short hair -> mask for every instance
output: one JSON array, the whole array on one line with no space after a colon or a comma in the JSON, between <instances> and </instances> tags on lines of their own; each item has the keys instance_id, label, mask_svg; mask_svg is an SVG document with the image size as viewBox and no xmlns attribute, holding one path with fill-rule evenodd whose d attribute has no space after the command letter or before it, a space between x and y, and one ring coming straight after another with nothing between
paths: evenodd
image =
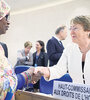
<instances>
[{"instance_id":1,"label":"short hair","mask_svg":"<svg viewBox=\"0 0 90 100\"><path fill-rule=\"evenodd\" d=\"M67 27L65 26L60 26L62 27L58 27L55 32L55 34L59 34L60 31L65 29Z\"/></svg>"},{"instance_id":2,"label":"short hair","mask_svg":"<svg viewBox=\"0 0 90 100\"><path fill-rule=\"evenodd\" d=\"M30 41L26 41L24 44L25 49L27 47L31 47L32 49L32 43Z\"/></svg>"},{"instance_id":3,"label":"short hair","mask_svg":"<svg viewBox=\"0 0 90 100\"><path fill-rule=\"evenodd\" d=\"M76 16L76 17L72 19L70 23L73 24L71 23L75 24L79 24L83 27L84 31L90 31L90 16L84 16L80 15L82 16Z\"/></svg>"}]
</instances>

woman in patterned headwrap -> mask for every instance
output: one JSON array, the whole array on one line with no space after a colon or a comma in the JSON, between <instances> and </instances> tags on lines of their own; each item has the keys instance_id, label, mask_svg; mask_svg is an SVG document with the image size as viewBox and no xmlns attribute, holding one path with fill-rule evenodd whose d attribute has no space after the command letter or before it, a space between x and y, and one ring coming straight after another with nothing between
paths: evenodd
<instances>
[{"instance_id":1,"label":"woman in patterned headwrap","mask_svg":"<svg viewBox=\"0 0 90 100\"><path fill-rule=\"evenodd\" d=\"M40 80L41 74L39 73L36 75L32 74L34 73L34 67L31 68L24 72L20 74L15 75L17 74L15 74L13 69L7 58L5 56L4 51L1 45L0 46L0 100L9 100L14 99L14 94L17 88L18 89L22 89L24 85L30 83L31 81L33 82L38 81L39 78ZM0 35L5 34L6 32L7 29L8 31L9 24L10 24L8 19L10 10L10 8L6 2L2 0L0 0Z\"/></svg>"},{"instance_id":2,"label":"woman in patterned headwrap","mask_svg":"<svg viewBox=\"0 0 90 100\"><path fill-rule=\"evenodd\" d=\"M5 56L4 51L1 45L0 46L0 100L9 100L14 99L14 95L13 95L15 92L16 88L19 89L21 89L24 85L25 84L29 84L27 83L31 82L31 77L34 71L34 68L31 68L30 70L27 71L17 75L18 76L16 76L12 67L8 60ZM9 7L6 3L5 1L1 0L0 1L0 35L1 35L6 33L6 29L7 31L9 26L9 22L8 20L10 8ZM29 75L28 72L28 71L29 71Z\"/></svg>"},{"instance_id":3,"label":"woman in patterned headwrap","mask_svg":"<svg viewBox=\"0 0 90 100\"><path fill-rule=\"evenodd\" d=\"M17 78L12 69L11 65L10 65L8 60L7 59L4 54L4 51L1 45L0 46L0 100L4 100L7 94L7 93L11 91L13 94L15 90L17 85ZM5 33L6 31L7 29L8 31L9 24L8 19L10 8L9 7L4 1L0 0L0 35Z\"/></svg>"}]
</instances>

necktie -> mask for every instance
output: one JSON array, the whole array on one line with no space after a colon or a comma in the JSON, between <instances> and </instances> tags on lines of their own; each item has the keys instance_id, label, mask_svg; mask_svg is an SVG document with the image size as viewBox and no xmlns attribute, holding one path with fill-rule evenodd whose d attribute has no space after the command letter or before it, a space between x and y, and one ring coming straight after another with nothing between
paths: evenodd
<instances>
[{"instance_id":1,"label":"necktie","mask_svg":"<svg viewBox=\"0 0 90 100\"><path fill-rule=\"evenodd\" d=\"M63 42L59 41L60 44L63 44L61 43Z\"/></svg>"}]
</instances>

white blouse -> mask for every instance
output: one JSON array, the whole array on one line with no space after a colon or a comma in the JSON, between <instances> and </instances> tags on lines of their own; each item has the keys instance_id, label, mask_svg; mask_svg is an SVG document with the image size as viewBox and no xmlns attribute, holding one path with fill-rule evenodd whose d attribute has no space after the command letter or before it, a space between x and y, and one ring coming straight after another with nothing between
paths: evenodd
<instances>
[{"instance_id":1,"label":"white blouse","mask_svg":"<svg viewBox=\"0 0 90 100\"><path fill-rule=\"evenodd\" d=\"M50 80L54 79L59 78L65 74L66 74L67 70L68 70L70 75L72 78L74 83L83 83L82 70L82 53L81 53L79 48L77 44L73 43L69 45L64 51L61 58L60 59L57 64L58 65L52 66L54 67L49 67L50 72L50 76L49 80ZM86 84L90 84L90 50L89 50L86 55L84 67L84 72L85 82Z\"/></svg>"}]
</instances>

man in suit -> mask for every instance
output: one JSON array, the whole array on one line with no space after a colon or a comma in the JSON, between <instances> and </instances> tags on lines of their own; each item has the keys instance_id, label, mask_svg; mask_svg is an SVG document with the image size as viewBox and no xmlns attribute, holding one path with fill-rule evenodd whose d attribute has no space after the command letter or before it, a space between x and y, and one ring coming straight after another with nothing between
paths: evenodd
<instances>
[{"instance_id":1,"label":"man in suit","mask_svg":"<svg viewBox=\"0 0 90 100\"><path fill-rule=\"evenodd\" d=\"M62 26L58 28L57 27L55 34L54 38L53 36L49 41L48 39L47 46L47 52L49 59L49 64L50 62L49 66L51 66L56 65L62 54L64 49L64 47L61 41L62 41L63 39L64 41L67 36L67 31L66 26Z\"/></svg>"},{"instance_id":2,"label":"man in suit","mask_svg":"<svg viewBox=\"0 0 90 100\"><path fill-rule=\"evenodd\" d=\"M8 59L8 49L6 44L1 42L0 41L0 45L3 47L5 54L5 55Z\"/></svg>"}]
</instances>

